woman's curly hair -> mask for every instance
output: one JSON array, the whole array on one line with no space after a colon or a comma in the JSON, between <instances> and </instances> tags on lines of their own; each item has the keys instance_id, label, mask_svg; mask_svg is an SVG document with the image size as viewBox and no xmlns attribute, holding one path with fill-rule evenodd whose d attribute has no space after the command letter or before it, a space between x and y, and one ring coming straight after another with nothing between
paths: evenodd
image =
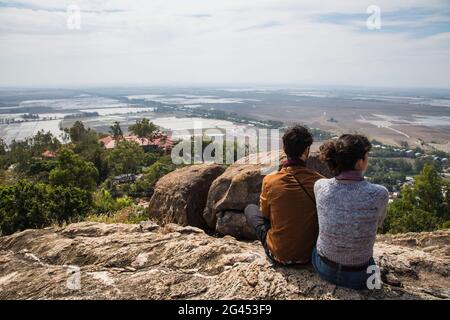
<instances>
[{"instance_id":1,"label":"woman's curly hair","mask_svg":"<svg viewBox=\"0 0 450 320\"><path fill-rule=\"evenodd\" d=\"M364 158L367 152L371 150L372 146L367 137L357 134L345 134L340 136L337 140L327 140L320 148L320 159L328 165L335 175L339 175L343 171L355 170L355 166L357 161Z\"/></svg>"}]
</instances>

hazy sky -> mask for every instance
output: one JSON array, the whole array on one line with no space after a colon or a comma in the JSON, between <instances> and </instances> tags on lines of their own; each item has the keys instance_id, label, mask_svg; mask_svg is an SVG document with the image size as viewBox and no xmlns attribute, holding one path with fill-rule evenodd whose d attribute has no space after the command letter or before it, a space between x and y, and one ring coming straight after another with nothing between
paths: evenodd
<instances>
[{"instance_id":1,"label":"hazy sky","mask_svg":"<svg viewBox=\"0 0 450 320\"><path fill-rule=\"evenodd\" d=\"M241 0L97 0L86 1L42 0L6 1L0 0L0 86L164 85L277 84L319 85L333 85L450 87L450 0L344 0L259 0L255 1ZM368 5L377 5L381 10L381 29L369 30L366 25ZM67 28L68 5L78 5L81 10L80 30Z\"/></svg>"}]
</instances>

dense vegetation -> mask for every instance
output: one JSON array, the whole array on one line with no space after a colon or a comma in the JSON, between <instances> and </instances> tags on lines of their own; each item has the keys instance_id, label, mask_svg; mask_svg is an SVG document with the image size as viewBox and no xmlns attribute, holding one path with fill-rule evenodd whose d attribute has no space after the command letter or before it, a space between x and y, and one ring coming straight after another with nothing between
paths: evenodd
<instances>
[{"instance_id":1,"label":"dense vegetation","mask_svg":"<svg viewBox=\"0 0 450 320\"><path fill-rule=\"evenodd\" d=\"M404 186L399 196L389 205L387 218L381 231L393 233L430 231L442 228L450 228L450 184L443 179L433 165L426 164L420 174L416 177L412 186Z\"/></svg>"},{"instance_id":2,"label":"dense vegetation","mask_svg":"<svg viewBox=\"0 0 450 320\"><path fill-rule=\"evenodd\" d=\"M126 208L131 208L138 199L151 196L156 180L176 168L162 150L155 148L146 150L134 142L124 140L122 131L118 122L111 125L111 133L118 141L115 149L106 149L98 142L102 135L84 126L79 120L70 128L65 130L69 143L63 145L49 132L40 131L34 136L23 141L13 141L9 146L0 138L0 234L8 234L28 228L41 228L49 225L86 219L93 220L98 219L103 220ZM130 131L138 137L151 139L160 134L159 129L145 118L130 127ZM131 176L130 180L125 182L116 180L119 175Z\"/></svg>"},{"instance_id":3,"label":"dense vegetation","mask_svg":"<svg viewBox=\"0 0 450 320\"><path fill-rule=\"evenodd\" d=\"M28 228L40 228L50 225L82 220L114 222L121 221L136 222L145 218L142 208L134 205L141 199L150 197L159 178L177 168L171 158L158 148L144 148L134 142L125 140L119 123L111 124L110 133L116 140L116 147L108 150L98 142L104 136L84 126L82 122L76 121L72 127L65 130L67 142L63 144L50 133L39 131L34 136L22 141L13 141L8 146L0 137L0 234L8 234ZM372 153L368 170L366 174L372 182L384 185L391 191L398 191L398 196L389 204L386 222L380 232L391 233L414 231L428 231L450 227L450 186L440 174L444 170L443 163L429 158L413 159L399 156L399 152L390 147L376 150ZM238 146L236 141L232 142L232 154L227 153L227 140L221 150L213 139L197 136L196 145L200 145L203 150L210 151L212 158L220 151L226 164L257 150L249 150L248 146L243 146L243 154L237 154ZM144 117L128 129L140 139L153 139L162 137L160 129ZM194 138L190 140L191 148L191 161L211 160L194 158ZM330 138L324 132L317 129L313 134L325 138Z\"/></svg>"}]
</instances>

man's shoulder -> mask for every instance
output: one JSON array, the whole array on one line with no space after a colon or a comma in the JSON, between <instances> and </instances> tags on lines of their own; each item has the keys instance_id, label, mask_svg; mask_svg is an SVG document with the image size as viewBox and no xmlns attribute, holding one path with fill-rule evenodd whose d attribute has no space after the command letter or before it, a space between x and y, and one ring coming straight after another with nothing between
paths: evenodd
<instances>
[{"instance_id":1,"label":"man's shoulder","mask_svg":"<svg viewBox=\"0 0 450 320\"><path fill-rule=\"evenodd\" d=\"M263 180L263 184L267 186L269 184L273 181L276 180L279 175L279 171L275 171L275 172L270 173L264 176Z\"/></svg>"},{"instance_id":2,"label":"man's shoulder","mask_svg":"<svg viewBox=\"0 0 450 320\"><path fill-rule=\"evenodd\" d=\"M326 177L321 174L317 171L313 169L307 168L306 167L306 172L310 175L317 180L324 179L326 179Z\"/></svg>"}]
</instances>

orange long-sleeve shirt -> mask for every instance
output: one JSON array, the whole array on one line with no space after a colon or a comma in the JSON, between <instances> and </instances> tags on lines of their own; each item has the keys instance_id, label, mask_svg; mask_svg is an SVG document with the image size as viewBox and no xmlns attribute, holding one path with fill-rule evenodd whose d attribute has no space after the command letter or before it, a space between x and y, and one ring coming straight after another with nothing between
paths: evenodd
<instances>
[{"instance_id":1,"label":"orange long-sleeve shirt","mask_svg":"<svg viewBox=\"0 0 450 320\"><path fill-rule=\"evenodd\" d=\"M266 243L273 255L279 260L283 262L291 261L308 263L318 235L318 219L315 204L300 186L292 174L302 183L308 193L314 198L314 183L319 179L324 178L320 174L301 165L293 165L295 166L284 167L277 172L266 176L263 181L262 190L260 197L260 209L262 216L270 220L271 226L267 234Z\"/></svg>"}]
</instances>

